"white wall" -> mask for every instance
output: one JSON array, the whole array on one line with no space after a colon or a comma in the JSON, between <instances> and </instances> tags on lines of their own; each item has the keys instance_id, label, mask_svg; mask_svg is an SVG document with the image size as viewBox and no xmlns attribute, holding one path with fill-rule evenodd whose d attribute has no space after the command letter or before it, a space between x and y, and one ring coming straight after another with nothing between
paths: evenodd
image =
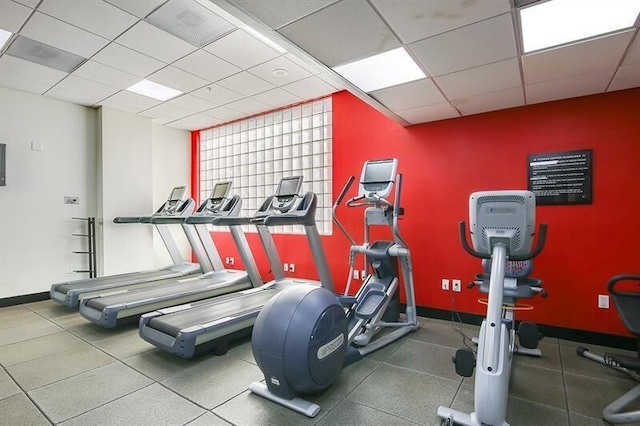
<instances>
[{"instance_id":1,"label":"white wall","mask_svg":"<svg viewBox=\"0 0 640 426\"><path fill-rule=\"evenodd\" d=\"M152 121L148 118L107 108L100 108L99 154L100 164L97 189L99 198L97 217L101 227L98 240L99 253L103 259L99 275L107 275L151 269L153 268L153 231L151 226L144 226L137 224L114 224L113 219L118 216L132 216L151 215L154 211L152 173Z\"/></svg>"},{"instance_id":2,"label":"white wall","mask_svg":"<svg viewBox=\"0 0 640 426\"><path fill-rule=\"evenodd\" d=\"M7 186L0 187L0 298L48 291L52 283L87 276L83 274L66 274L67 265L83 270L87 265L85 257L71 253L75 250L82 250L81 239L70 235L82 231L81 223L71 220L72 216L86 217L95 215L97 116L96 110L81 106L0 87L0 143L7 144ZM80 205L64 205L63 200L65 195L80 196ZM31 142L42 147L42 151L33 151Z\"/></svg>"},{"instance_id":3,"label":"white wall","mask_svg":"<svg viewBox=\"0 0 640 426\"><path fill-rule=\"evenodd\" d=\"M190 192L191 160L191 139L189 131L172 128L154 123L152 127L153 151L152 160L153 204L157 209L166 199L174 186L187 185L187 196ZM171 260L158 233L154 232L153 242L154 250L154 267L162 267L170 264ZM171 231L185 259L190 260L191 254L189 244L183 232L176 226L172 226Z\"/></svg>"}]
</instances>

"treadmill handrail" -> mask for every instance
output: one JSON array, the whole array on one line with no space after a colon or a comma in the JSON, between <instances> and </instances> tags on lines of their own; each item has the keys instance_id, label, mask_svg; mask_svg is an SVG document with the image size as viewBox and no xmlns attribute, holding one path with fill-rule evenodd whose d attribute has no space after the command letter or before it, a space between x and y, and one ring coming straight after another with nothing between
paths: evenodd
<instances>
[{"instance_id":1,"label":"treadmill handrail","mask_svg":"<svg viewBox=\"0 0 640 426\"><path fill-rule=\"evenodd\" d=\"M230 216L222 217L204 217L192 216L186 219L186 223L191 224L203 224L203 223L216 225L217 226L225 226L246 225L251 224L251 218L243 217L228 217Z\"/></svg>"}]
</instances>

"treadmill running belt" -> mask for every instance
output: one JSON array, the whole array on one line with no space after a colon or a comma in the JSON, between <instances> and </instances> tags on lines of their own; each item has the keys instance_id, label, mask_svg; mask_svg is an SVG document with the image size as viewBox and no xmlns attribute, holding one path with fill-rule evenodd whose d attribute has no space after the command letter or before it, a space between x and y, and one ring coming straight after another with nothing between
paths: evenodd
<instances>
[{"instance_id":1,"label":"treadmill running belt","mask_svg":"<svg viewBox=\"0 0 640 426\"><path fill-rule=\"evenodd\" d=\"M249 311L261 309L269 300L279 292L276 288L271 288L259 292L248 294L219 303L212 303L198 306L198 307L152 318L149 322L148 326L171 336L176 337L180 331L191 327L209 323L217 320L231 316L237 316Z\"/></svg>"},{"instance_id":2,"label":"treadmill running belt","mask_svg":"<svg viewBox=\"0 0 640 426\"><path fill-rule=\"evenodd\" d=\"M127 283L134 280L136 281L145 280L150 278L173 277L180 275L180 273L176 271L166 270L161 270L157 271L153 271L141 273L141 272L129 274L124 276L106 277L95 280L80 280L76 282L71 282L57 286L56 291L66 294L71 290L81 289L85 288L90 289L93 287L97 287L105 285L121 283Z\"/></svg>"}]
</instances>

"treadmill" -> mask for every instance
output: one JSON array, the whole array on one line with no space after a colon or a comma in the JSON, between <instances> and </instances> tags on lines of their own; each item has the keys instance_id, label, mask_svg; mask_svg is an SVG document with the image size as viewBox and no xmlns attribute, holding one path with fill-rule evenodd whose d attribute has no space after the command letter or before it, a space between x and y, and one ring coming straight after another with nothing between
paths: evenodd
<instances>
[{"instance_id":1,"label":"treadmill","mask_svg":"<svg viewBox=\"0 0 640 426\"><path fill-rule=\"evenodd\" d=\"M99 294L124 287L132 288L153 285L156 281L166 279L177 279L201 273L205 270L211 270L211 266L203 252L203 249L192 227L183 224L182 228L200 264L186 261L182 256L168 226L163 224L155 224L156 228L164 243L173 262L172 265L159 269L136 272L58 283L52 285L50 291L50 298L55 301L67 307L77 307L82 297ZM191 198L184 200L186 186L174 187L168 199L152 216L138 217L116 217L113 223L122 224L150 224L155 217L185 217L191 215L194 209L195 202Z\"/></svg>"},{"instance_id":2,"label":"treadmill","mask_svg":"<svg viewBox=\"0 0 640 426\"><path fill-rule=\"evenodd\" d=\"M116 293L93 296L81 299L80 312L83 317L106 328L113 328L125 320L132 320L147 312L204 299L263 285L256 264L241 226L230 224L230 231L246 270L225 269L207 226L209 224L217 224L216 219L226 218L235 219L241 210L242 199L237 195L227 199L231 181L216 184L209 199L204 202L194 215L186 218L180 217L158 217L151 220L155 224L166 224L183 222L187 225L194 225L198 235L210 258L214 270L195 278L178 281L170 281L147 287Z\"/></svg>"},{"instance_id":3,"label":"treadmill","mask_svg":"<svg viewBox=\"0 0 640 426\"><path fill-rule=\"evenodd\" d=\"M226 353L230 341L249 333L259 312L266 303L279 292L291 286L301 284L321 285L333 292L334 288L315 221L317 202L317 195L311 192L306 193L295 206L303 177L282 178L279 184L277 193L266 200L256 214L251 218L221 219L219 223L229 222L245 224L250 223L256 226L260 240L266 252L274 276L274 280L260 287L218 298L156 311L143 315L140 320L140 334L143 339L168 352L189 359L198 353L212 349L218 356ZM321 281L285 277L280 259L268 227L283 225L303 225Z\"/></svg>"}]
</instances>

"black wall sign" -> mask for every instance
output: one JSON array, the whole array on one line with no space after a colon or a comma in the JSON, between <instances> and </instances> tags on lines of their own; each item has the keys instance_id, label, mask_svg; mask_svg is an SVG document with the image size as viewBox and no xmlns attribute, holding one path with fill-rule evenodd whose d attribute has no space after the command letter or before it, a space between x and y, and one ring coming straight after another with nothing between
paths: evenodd
<instances>
[{"instance_id":1,"label":"black wall sign","mask_svg":"<svg viewBox=\"0 0 640 426\"><path fill-rule=\"evenodd\" d=\"M590 204L592 200L592 150L579 150L554 153L534 154L528 156L528 187L536 196L536 203L540 205L563 204Z\"/></svg>"}]
</instances>

